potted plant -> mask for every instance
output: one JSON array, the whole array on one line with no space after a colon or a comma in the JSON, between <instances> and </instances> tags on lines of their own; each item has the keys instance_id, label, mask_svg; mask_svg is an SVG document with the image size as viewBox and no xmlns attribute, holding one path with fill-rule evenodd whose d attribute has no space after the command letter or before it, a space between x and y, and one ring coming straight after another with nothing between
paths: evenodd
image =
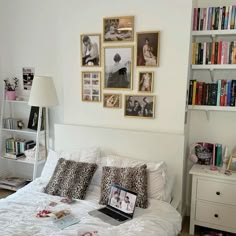
<instances>
[{"instance_id":1,"label":"potted plant","mask_svg":"<svg viewBox=\"0 0 236 236\"><path fill-rule=\"evenodd\" d=\"M4 80L5 84L5 91L6 99L9 100L16 100L16 89L18 86L18 80L16 77L11 80L13 81L11 81L8 79L6 79Z\"/></svg>"}]
</instances>

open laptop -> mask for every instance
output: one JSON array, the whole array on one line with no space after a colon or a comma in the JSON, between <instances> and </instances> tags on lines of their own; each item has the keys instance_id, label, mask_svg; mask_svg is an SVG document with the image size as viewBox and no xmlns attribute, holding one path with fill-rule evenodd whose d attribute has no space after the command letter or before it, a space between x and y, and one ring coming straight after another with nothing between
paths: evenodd
<instances>
[{"instance_id":1,"label":"open laptop","mask_svg":"<svg viewBox=\"0 0 236 236\"><path fill-rule=\"evenodd\" d=\"M118 225L132 219L134 213L137 196L137 194L124 188L119 186L119 185L112 184L110 190L109 198L108 203L106 207L95 210L89 212L90 215L97 217L108 223L112 224L113 225Z\"/></svg>"}]
</instances>

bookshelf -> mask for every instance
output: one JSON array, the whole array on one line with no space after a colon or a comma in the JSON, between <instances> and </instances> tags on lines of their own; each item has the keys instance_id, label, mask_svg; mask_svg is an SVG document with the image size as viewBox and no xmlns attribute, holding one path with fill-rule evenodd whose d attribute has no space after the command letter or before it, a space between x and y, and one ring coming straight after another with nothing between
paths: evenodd
<instances>
[{"instance_id":1,"label":"bookshelf","mask_svg":"<svg viewBox=\"0 0 236 236\"><path fill-rule=\"evenodd\" d=\"M48 144L48 139L47 132L45 129L46 118L47 114L46 115L47 110L41 115L43 116L38 115L36 120L37 122L34 128L28 128L28 125L32 108L28 104L28 98L20 98L20 100L5 100L5 91L3 91L3 96L2 103L0 125L1 123L0 132L0 138L1 142L0 147L0 165L3 170L0 175L0 178L15 176L20 178L24 178L28 180L33 180L40 175L42 169L45 162ZM35 152L31 158L24 156L24 151L33 147L35 144ZM23 154L20 157L12 155L13 154L8 155L9 146L8 140L12 140L10 149L12 149L14 154L15 153L19 152ZM44 146L45 150L43 158L40 158L43 152L40 152L40 146ZM18 120L22 121L23 127L18 127ZM10 190L17 191L19 188L10 188ZM36 125L43 123L45 127L42 129L41 125ZM4 189L4 185L0 185L0 189Z\"/></svg>"},{"instance_id":2,"label":"bookshelf","mask_svg":"<svg viewBox=\"0 0 236 236\"><path fill-rule=\"evenodd\" d=\"M215 106L199 105L188 105L188 109L190 110L205 111L216 111L231 112L236 112L236 107L220 106Z\"/></svg>"},{"instance_id":3,"label":"bookshelf","mask_svg":"<svg viewBox=\"0 0 236 236\"><path fill-rule=\"evenodd\" d=\"M192 36L208 36L212 37L217 36L235 36L236 34L236 29L227 29L223 30L204 30L192 31Z\"/></svg>"}]
</instances>

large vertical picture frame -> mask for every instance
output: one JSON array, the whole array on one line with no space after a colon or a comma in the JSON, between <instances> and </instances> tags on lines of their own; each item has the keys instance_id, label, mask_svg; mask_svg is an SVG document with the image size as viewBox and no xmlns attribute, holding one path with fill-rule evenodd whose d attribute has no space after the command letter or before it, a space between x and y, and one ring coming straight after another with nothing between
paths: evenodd
<instances>
[{"instance_id":1,"label":"large vertical picture frame","mask_svg":"<svg viewBox=\"0 0 236 236\"><path fill-rule=\"evenodd\" d=\"M133 63L133 46L115 46L113 47L104 47L104 89L124 89L129 90L127 89L132 89Z\"/></svg>"},{"instance_id":2,"label":"large vertical picture frame","mask_svg":"<svg viewBox=\"0 0 236 236\"><path fill-rule=\"evenodd\" d=\"M96 72L88 71L86 72L82 72L81 77L81 82L82 84L81 89L82 89L81 93L82 97L82 101L91 102L100 102L101 100L101 72L95 71Z\"/></svg>"},{"instance_id":3,"label":"large vertical picture frame","mask_svg":"<svg viewBox=\"0 0 236 236\"><path fill-rule=\"evenodd\" d=\"M100 67L101 65L101 34L81 34L80 38L81 46L81 66L84 67Z\"/></svg>"},{"instance_id":4,"label":"large vertical picture frame","mask_svg":"<svg viewBox=\"0 0 236 236\"><path fill-rule=\"evenodd\" d=\"M137 35L136 64L137 66L148 67L155 67L159 66L159 57L160 37L160 32L158 31L149 31L145 32L138 32Z\"/></svg>"}]
</instances>

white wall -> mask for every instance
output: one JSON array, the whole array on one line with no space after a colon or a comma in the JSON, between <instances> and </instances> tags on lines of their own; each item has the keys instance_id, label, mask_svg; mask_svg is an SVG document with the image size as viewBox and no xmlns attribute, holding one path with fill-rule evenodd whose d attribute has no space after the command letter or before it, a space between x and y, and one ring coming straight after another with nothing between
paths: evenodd
<instances>
[{"instance_id":1,"label":"white wall","mask_svg":"<svg viewBox=\"0 0 236 236\"><path fill-rule=\"evenodd\" d=\"M184 134L184 119L186 87L188 71L192 2L188 0L171 1L161 0L138 1L134 0L107 1L103 0L91 0L87 2L80 0L0 0L0 19L1 39L0 70L1 79L12 76L16 76L22 79L22 67L35 67L37 75L49 75L53 77L61 105L50 110L51 137L53 138L52 124L59 123L84 124L109 127L159 131ZM155 72L154 93L157 97L156 108L156 118L152 120L129 118L125 118L123 109L104 109L101 103L94 103L81 102L81 78L80 55L80 33L102 33L102 27L103 17L133 15L135 19L135 32L154 30L160 31L160 63L158 68L134 68L133 78L134 84L132 91L115 91L124 94L135 94L137 90L137 80L138 72L144 70L151 70ZM178 160L183 163L184 159L181 155ZM135 41L128 44L135 46ZM98 71L104 71L101 66ZM181 151L184 147L179 147ZM113 90L105 90L109 92Z\"/></svg>"}]
</instances>

